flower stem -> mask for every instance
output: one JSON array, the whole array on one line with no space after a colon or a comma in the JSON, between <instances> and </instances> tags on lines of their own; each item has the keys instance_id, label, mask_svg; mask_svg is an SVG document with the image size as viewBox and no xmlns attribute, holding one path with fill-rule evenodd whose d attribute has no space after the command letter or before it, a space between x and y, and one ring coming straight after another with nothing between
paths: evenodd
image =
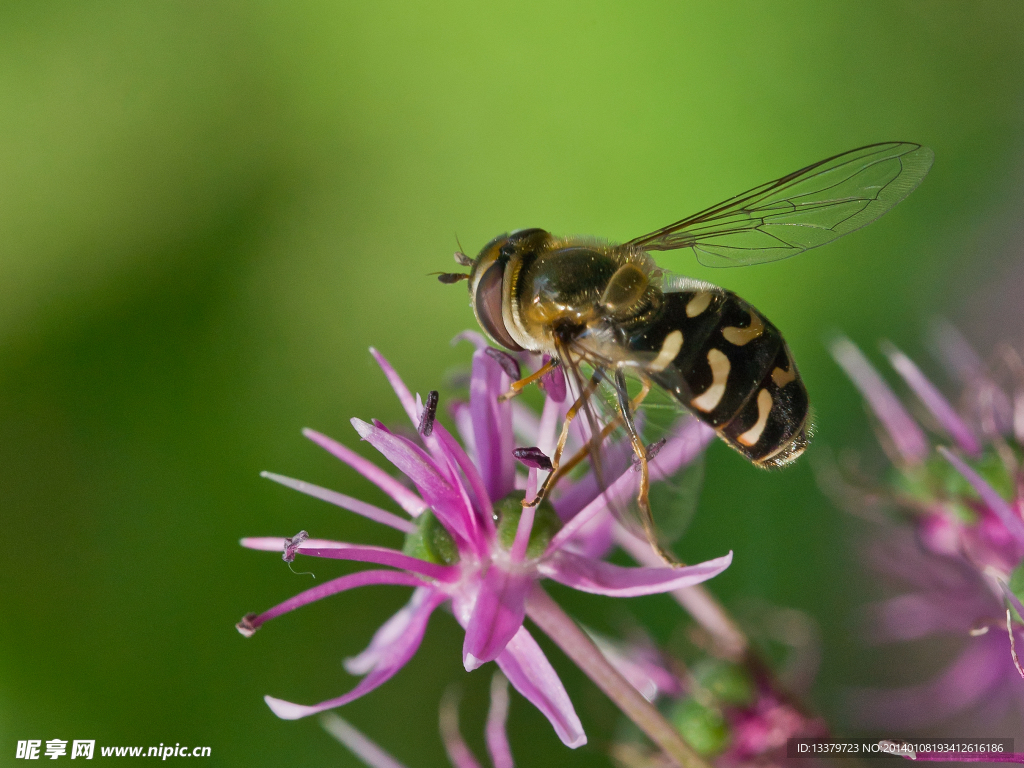
<instances>
[{"instance_id":1,"label":"flower stem","mask_svg":"<svg viewBox=\"0 0 1024 768\"><path fill-rule=\"evenodd\" d=\"M539 585L535 584L527 599L526 611L531 620L555 642L578 667L667 755L683 768L710 768L707 764L655 707L642 696L611 664L587 635Z\"/></svg>"}]
</instances>

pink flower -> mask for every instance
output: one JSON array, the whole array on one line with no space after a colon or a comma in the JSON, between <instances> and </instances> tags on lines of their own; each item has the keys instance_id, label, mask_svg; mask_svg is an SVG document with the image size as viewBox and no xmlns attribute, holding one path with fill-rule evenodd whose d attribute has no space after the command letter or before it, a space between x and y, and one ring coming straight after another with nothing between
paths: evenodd
<instances>
[{"instance_id":1,"label":"pink flower","mask_svg":"<svg viewBox=\"0 0 1024 768\"><path fill-rule=\"evenodd\" d=\"M598 645L609 659L647 699L660 701L674 725L694 748L719 768L779 764L784 760L788 740L797 737L811 738L828 736L823 720L806 713L789 694L782 692L774 675L759 663L751 663L751 656L738 663L708 657L688 664L672 662L656 650L651 641L642 635L627 643L597 637ZM638 743L623 742L615 745L613 753L620 764L630 766L655 766L655 755ZM684 669L682 681L675 675Z\"/></svg>"},{"instance_id":2,"label":"pink flower","mask_svg":"<svg viewBox=\"0 0 1024 768\"><path fill-rule=\"evenodd\" d=\"M622 567L598 559L609 546L608 508L635 495L639 474L629 470L628 453L613 445L607 450L610 485L603 493L590 475L562 488L556 500L522 508L523 488L536 489L539 469L531 467L525 480L516 474L514 423L542 453L550 454L559 420L569 405L557 386L549 384L540 420L498 397L511 386L509 372L476 335L469 336L478 346L473 358L469 404L455 409L455 420L468 451L414 397L384 358L371 349L419 435L418 442L386 429L382 424L351 420L359 436L370 443L412 483L414 491L341 444L309 429L304 434L382 489L411 519L308 483L266 473L269 478L406 533L405 552L378 546L305 538L263 537L242 539L247 548L310 556L360 561L386 567L346 575L306 591L261 614L247 616L237 626L247 636L268 620L313 601L370 583L413 587L411 601L380 628L365 651L345 662L348 672L365 677L352 691L309 707L266 696L267 703L280 718L294 719L331 709L359 698L394 676L416 652L434 610L446 603L465 632L462 657L467 671L494 660L516 689L548 717L560 739L571 748L585 744L586 736L562 683L523 622L529 597L540 589L539 580L547 578L582 591L617 597L648 595L696 584L717 575L731 563L731 554L691 567ZM674 433L651 464L652 480L673 474L707 445L710 430L690 419Z\"/></svg>"},{"instance_id":3,"label":"pink flower","mask_svg":"<svg viewBox=\"0 0 1024 768\"><path fill-rule=\"evenodd\" d=\"M1007 600L1020 615L1024 610L1009 586L1024 557L1024 498L1019 480L1024 401L1019 391L1008 395L958 333L947 326L941 330L940 346L943 356L967 387L958 411L913 361L889 343L882 346L884 353L926 412L944 444L933 448L933 441L853 343L842 337L832 344L833 355L859 389L881 425L880 438L898 471L893 487L880 493L844 488L841 498L863 516L866 509L882 530L867 552L869 561L879 571L899 579L910 591L869 606L870 636L874 642L913 640L940 634L960 635L965 641L961 655L934 680L897 690L858 690L855 703L859 721L881 727L916 727L952 717L972 708L983 708L989 721L1015 700L1024 704L1024 676L1012 649L1024 639L1024 626L1007 609ZM873 514L878 501L896 508L911 526L894 527L889 519Z\"/></svg>"}]
</instances>

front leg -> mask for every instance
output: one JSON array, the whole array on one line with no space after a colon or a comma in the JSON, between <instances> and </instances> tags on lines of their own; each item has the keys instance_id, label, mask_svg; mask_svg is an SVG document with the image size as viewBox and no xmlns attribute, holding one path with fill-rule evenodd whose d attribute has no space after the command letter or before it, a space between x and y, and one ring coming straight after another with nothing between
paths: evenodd
<instances>
[{"instance_id":1,"label":"front leg","mask_svg":"<svg viewBox=\"0 0 1024 768\"><path fill-rule=\"evenodd\" d=\"M523 506L536 506L543 500L554 485L556 479L561 476L558 470L562 454L569 435L569 427L578 414L586 405L600 383L604 378L604 369L597 368L586 386L566 414L555 450L551 459L552 468L532 501L523 500Z\"/></svg>"},{"instance_id":2,"label":"front leg","mask_svg":"<svg viewBox=\"0 0 1024 768\"><path fill-rule=\"evenodd\" d=\"M541 379L557 367L559 364L558 358L551 358L535 372L526 377L513 381L509 391L499 396L499 402L504 402L513 398L522 392L524 388Z\"/></svg>"}]
</instances>

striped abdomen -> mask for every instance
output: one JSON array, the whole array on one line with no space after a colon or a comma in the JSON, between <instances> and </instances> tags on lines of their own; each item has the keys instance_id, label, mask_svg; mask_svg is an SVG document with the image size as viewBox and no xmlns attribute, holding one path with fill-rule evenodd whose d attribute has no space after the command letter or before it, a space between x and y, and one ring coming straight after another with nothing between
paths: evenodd
<instances>
[{"instance_id":1,"label":"striped abdomen","mask_svg":"<svg viewBox=\"0 0 1024 768\"><path fill-rule=\"evenodd\" d=\"M664 303L651 320L629 337L628 346L635 351L661 352L668 336L678 330L682 335L681 347L670 338L669 348L678 346L678 354L660 370L649 372L653 381L674 395L688 409L715 429L720 437L754 463L768 467L780 466L796 458L807 445L808 397L789 350L777 328L749 304L732 293L709 285L695 289L663 294Z\"/></svg>"}]
</instances>

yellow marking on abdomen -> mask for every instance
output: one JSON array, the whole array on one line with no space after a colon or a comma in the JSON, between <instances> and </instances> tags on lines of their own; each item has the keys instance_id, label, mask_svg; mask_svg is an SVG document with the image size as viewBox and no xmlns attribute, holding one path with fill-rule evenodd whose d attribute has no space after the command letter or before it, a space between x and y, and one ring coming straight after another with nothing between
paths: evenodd
<instances>
[{"instance_id":1,"label":"yellow marking on abdomen","mask_svg":"<svg viewBox=\"0 0 1024 768\"><path fill-rule=\"evenodd\" d=\"M692 318L697 316L704 312L710 304L713 294L709 292L703 292L695 295L687 304L685 308L685 312L688 318Z\"/></svg>"},{"instance_id":2,"label":"yellow marking on abdomen","mask_svg":"<svg viewBox=\"0 0 1024 768\"><path fill-rule=\"evenodd\" d=\"M704 412L710 412L716 408L725 393L727 379L731 368L730 362L727 356L718 349L711 349L706 356L711 369L713 380L711 385L705 392L691 400L691 405L695 408Z\"/></svg>"},{"instance_id":3,"label":"yellow marking on abdomen","mask_svg":"<svg viewBox=\"0 0 1024 768\"><path fill-rule=\"evenodd\" d=\"M663 341L661 349L657 356L647 367L648 372L658 373L664 370L668 365L674 361L682 346L683 342L683 335L681 331L677 329L668 334Z\"/></svg>"},{"instance_id":4,"label":"yellow marking on abdomen","mask_svg":"<svg viewBox=\"0 0 1024 768\"><path fill-rule=\"evenodd\" d=\"M745 432L737 438L738 442L746 446L751 447L757 443L761 436L766 425L773 403L770 393L765 389L761 389L758 394L757 400L758 418L754 426Z\"/></svg>"},{"instance_id":5,"label":"yellow marking on abdomen","mask_svg":"<svg viewBox=\"0 0 1024 768\"><path fill-rule=\"evenodd\" d=\"M778 367L774 368L772 375L772 380L780 389L796 379L796 374L795 367L792 366L792 362L790 362L790 371L785 371Z\"/></svg>"},{"instance_id":6,"label":"yellow marking on abdomen","mask_svg":"<svg viewBox=\"0 0 1024 768\"><path fill-rule=\"evenodd\" d=\"M764 326L758 314L753 311L750 312L751 321L749 326L745 328L735 327L727 327L723 329L722 334L727 341L737 346L743 346L761 335L764 330Z\"/></svg>"}]
</instances>

